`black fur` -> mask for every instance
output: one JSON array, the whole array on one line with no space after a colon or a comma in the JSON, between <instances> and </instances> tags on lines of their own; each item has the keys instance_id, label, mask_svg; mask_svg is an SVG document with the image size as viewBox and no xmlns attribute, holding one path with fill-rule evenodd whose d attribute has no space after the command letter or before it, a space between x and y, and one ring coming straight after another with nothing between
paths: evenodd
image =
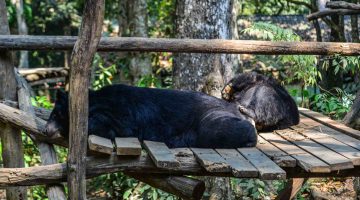
<instances>
[{"instance_id":1,"label":"black fur","mask_svg":"<svg viewBox=\"0 0 360 200\"><path fill-rule=\"evenodd\" d=\"M256 129L251 123L249 118L238 111L235 105L208 95L198 92L161 89L154 89L134 87L122 85L115 85L105 87L98 91L90 91L89 104L89 134L94 134L103 137L113 139L116 137L137 137L141 140L150 140L164 142L171 148L178 147L228 148L245 147L255 146L257 141ZM55 107L46 126L46 131L49 136L58 132L68 139L69 122L68 111L68 99L67 94L58 91Z\"/></svg>"},{"instance_id":2,"label":"black fur","mask_svg":"<svg viewBox=\"0 0 360 200\"><path fill-rule=\"evenodd\" d=\"M276 82L273 78L252 72L253 73L244 73L237 76L231 80L229 82L222 91L222 98L237 104L240 111L254 119L258 131L271 131L277 129L283 129L299 123L299 114L296 103L283 87Z\"/></svg>"}]
</instances>

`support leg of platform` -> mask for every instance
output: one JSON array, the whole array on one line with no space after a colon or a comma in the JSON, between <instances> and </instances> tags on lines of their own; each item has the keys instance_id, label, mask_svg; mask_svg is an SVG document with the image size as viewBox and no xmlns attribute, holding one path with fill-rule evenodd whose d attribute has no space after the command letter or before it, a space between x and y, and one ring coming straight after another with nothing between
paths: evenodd
<instances>
[{"instance_id":1,"label":"support leg of platform","mask_svg":"<svg viewBox=\"0 0 360 200\"><path fill-rule=\"evenodd\" d=\"M292 178L288 180L288 182L285 187L279 194L276 198L275 200L289 200L293 199L301 188L303 184L307 181L307 179L301 178Z\"/></svg>"}]
</instances>

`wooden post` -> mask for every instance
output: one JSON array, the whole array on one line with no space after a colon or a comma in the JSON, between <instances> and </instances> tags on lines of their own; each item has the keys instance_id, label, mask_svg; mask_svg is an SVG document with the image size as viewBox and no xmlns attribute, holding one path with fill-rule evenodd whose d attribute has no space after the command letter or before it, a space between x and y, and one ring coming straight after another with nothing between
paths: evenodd
<instances>
[{"instance_id":1,"label":"wooden post","mask_svg":"<svg viewBox=\"0 0 360 200\"><path fill-rule=\"evenodd\" d=\"M19 108L24 111L28 113L33 119L35 122L35 112L34 108L31 103L31 88L23 77L15 70L15 75L18 87L17 91L18 95ZM53 145L43 142L37 141L35 140L39 149L42 165L54 164L58 162L57 159L55 150ZM48 198L51 200L65 200L66 198L63 185L61 183L57 184L49 185L46 189Z\"/></svg>"},{"instance_id":2,"label":"wooden post","mask_svg":"<svg viewBox=\"0 0 360 200\"><path fill-rule=\"evenodd\" d=\"M101 37L102 23L103 24L105 0L87 0L85 4L79 36L72 53L70 75L69 106L70 123L69 136L68 174L68 180L69 198L75 200L86 199L86 184L85 179L88 124L88 98L89 78L92 61Z\"/></svg>"},{"instance_id":3,"label":"wooden post","mask_svg":"<svg viewBox=\"0 0 360 200\"><path fill-rule=\"evenodd\" d=\"M20 130L15 128L9 124L0 123L0 130L2 130L0 133L2 145L2 154L4 165L4 167L8 168L15 167L24 167L23 149ZM2 50L4 51L0 51L0 100L8 100L17 101L16 90L16 83L13 66L11 58L10 52ZM5 1L0 1L0 35L10 35L10 32L8 24L7 11ZM27 199L26 194L26 187L16 187L12 188L8 188L6 191L6 196L8 200Z\"/></svg>"}]
</instances>

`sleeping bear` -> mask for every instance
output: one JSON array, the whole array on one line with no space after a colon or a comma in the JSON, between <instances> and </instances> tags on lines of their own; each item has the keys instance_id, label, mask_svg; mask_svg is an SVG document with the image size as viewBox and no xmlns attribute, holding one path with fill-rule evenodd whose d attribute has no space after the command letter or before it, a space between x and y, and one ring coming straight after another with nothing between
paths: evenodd
<instances>
[{"instance_id":1,"label":"sleeping bear","mask_svg":"<svg viewBox=\"0 0 360 200\"><path fill-rule=\"evenodd\" d=\"M222 98L237 105L240 112L250 117L255 121L256 129L259 131L271 131L277 129L283 129L299 123L299 114L296 103L283 87L276 82L273 78L252 72L253 73L244 73L235 77L226 84L222 91Z\"/></svg>"},{"instance_id":2,"label":"sleeping bear","mask_svg":"<svg viewBox=\"0 0 360 200\"><path fill-rule=\"evenodd\" d=\"M252 120L248 117L244 115L237 109L235 104L198 92L163 89L142 88L123 85L111 85L103 88L97 91L90 91L89 96L89 112L88 135L94 134L102 137L112 139L116 137L137 137L140 141L145 140L164 142L169 148L186 147L213 148L227 148L252 147L256 145L257 141L257 134ZM68 105L68 94L59 91L56 96L55 107L50 116L45 132L50 136L58 132L63 136L68 139L69 126Z\"/></svg>"}]
</instances>

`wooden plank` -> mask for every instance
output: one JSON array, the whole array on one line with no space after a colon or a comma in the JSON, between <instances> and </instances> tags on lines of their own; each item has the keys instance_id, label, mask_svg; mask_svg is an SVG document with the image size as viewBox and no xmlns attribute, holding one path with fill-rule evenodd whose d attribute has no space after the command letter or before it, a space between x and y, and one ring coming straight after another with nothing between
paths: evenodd
<instances>
[{"instance_id":1,"label":"wooden plank","mask_svg":"<svg viewBox=\"0 0 360 200\"><path fill-rule=\"evenodd\" d=\"M142 151L141 145L138 139L139 138L130 137L132 138L115 138L116 151L117 155L141 155L141 149Z\"/></svg>"},{"instance_id":2,"label":"wooden plank","mask_svg":"<svg viewBox=\"0 0 360 200\"><path fill-rule=\"evenodd\" d=\"M229 164L213 149L193 148L191 148L198 162L209 172L231 172L231 168Z\"/></svg>"},{"instance_id":3,"label":"wooden plank","mask_svg":"<svg viewBox=\"0 0 360 200\"><path fill-rule=\"evenodd\" d=\"M262 133L259 135L277 147L293 157L297 160L297 165L301 167L303 169L308 172L319 173L330 173L331 171L330 166L324 162L312 155L302 149L279 136L273 133Z\"/></svg>"},{"instance_id":4,"label":"wooden plank","mask_svg":"<svg viewBox=\"0 0 360 200\"><path fill-rule=\"evenodd\" d=\"M89 149L93 151L94 151L111 155L114 149L113 146L112 142L110 139L104 138L94 135L90 135L88 139Z\"/></svg>"},{"instance_id":5,"label":"wooden plank","mask_svg":"<svg viewBox=\"0 0 360 200\"><path fill-rule=\"evenodd\" d=\"M258 170L246 159L235 149L216 149L216 150L226 161L230 166L232 171L232 174L236 177L242 178L243 177L258 177Z\"/></svg>"},{"instance_id":6,"label":"wooden plank","mask_svg":"<svg viewBox=\"0 0 360 200\"><path fill-rule=\"evenodd\" d=\"M258 142L256 147L264 153L269 157L278 165L281 167L296 167L296 159L290 156L286 153L267 141L263 138L260 136L258 136Z\"/></svg>"},{"instance_id":7,"label":"wooden plank","mask_svg":"<svg viewBox=\"0 0 360 200\"><path fill-rule=\"evenodd\" d=\"M272 179L270 180L277 179L285 179L286 177L286 172L277 165L269 158L259 150L256 148L238 148L238 151L256 167L259 171L259 178L264 179Z\"/></svg>"},{"instance_id":8,"label":"wooden plank","mask_svg":"<svg viewBox=\"0 0 360 200\"><path fill-rule=\"evenodd\" d=\"M312 140L307 138L293 130L289 129L284 129L286 130L279 130L275 131L276 133L280 135L287 140L291 142L310 153L330 165L330 168L332 171L345 169L349 169L354 167L351 161L347 158L321 145Z\"/></svg>"},{"instance_id":9,"label":"wooden plank","mask_svg":"<svg viewBox=\"0 0 360 200\"><path fill-rule=\"evenodd\" d=\"M155 164L158 168L177 168L181 165L180 164L176 159L174 155L166 145L167 144L165 144L161 142L149 141L144 141L144 146L145 148L148 152L151 158Z\"/></svg>"},{"instance_id":10,"label":"wooden plank","mask_svg":"<svg viewBox=\"0 0 360 200\"><path fill-rule=\"evenodd\" d=\"M308 117L320 123L339 131L345 134L355 138L360 139L360 131L358 130L353 129L339 122L335 121L324 115L323 115L320 113L315 112L308 109L303 108L299 108L299 112L303 115Z\"/></svg>"},{"instance_id":11,"label":"wooden plank","mask_svg":"<svg viewBox=\"0 0 360 200\"><path fill-rule=\"evenodd\" d=\"M344 156L352 161L353 165L360 165L360 151L331 137L331 135L322 133L316 130L310 129L306 129L306 125L305 127L304 124L300 123L298 127L304 127L304 129L300 130L295 129L295 130L300 132L300 134L301 134L334 151ZM327 137L319 137L319 135L324 135Z\"/></svg>"},{"instance_id":12,"label":"wooden plank","mask_svg":"<svg viewBox=\"0 0 360 200\"><path fill-rule=\"evenodd\" d=\"M326 134L354 148L360 150L360 140L359 140L348 135L346 135L341 132L324 125L314 120L303 115L300 115L301 123L306 126L310 129L316 130L324 134Z\"/></svg>"}]
</instances>

